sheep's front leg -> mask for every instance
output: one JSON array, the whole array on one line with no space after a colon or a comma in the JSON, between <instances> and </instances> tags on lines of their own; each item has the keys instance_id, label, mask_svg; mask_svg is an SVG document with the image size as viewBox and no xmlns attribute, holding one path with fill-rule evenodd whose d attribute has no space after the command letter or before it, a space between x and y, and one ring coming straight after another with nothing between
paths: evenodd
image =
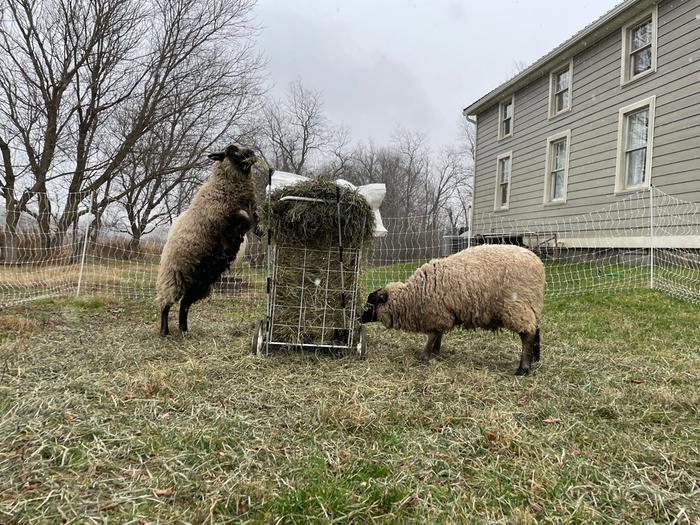
<instances>
[{"instance_id":1,"label":"sheep's front leg","mask_svg":"<svg viewBox=\"0 0 700 525\"><path fill-rule=\"evenodd\" d=\"M522 342L522 351L520 364L515 374L519 376L527 375L532 363L535 344L537 338L536 333L523 332L519 334Z\"/></svg>"},{"instance_id":2,"label":"sheep's front leg","mask_svg":"<svg viewBox=\"0 0 700 525\"><path fill-rule=\"evenodd\" d=\"M537 327L535 334L533 346L533 358L534 362L539 362L540 360L540 329L541 328Z\"/></svg>"},{"instance_id":3,"label":"sheep's front leg","mask_svg":"<svg viewBox=\"0 0 700 525\"><path fill-rule=\"evenodd\" d=\"M438 354L440 350L441 343L442 333L438 332L433 332L429 334L425 349L424 348L423 358L427 360L431 358L433 354Z\"/></svg>"}]
</instances>

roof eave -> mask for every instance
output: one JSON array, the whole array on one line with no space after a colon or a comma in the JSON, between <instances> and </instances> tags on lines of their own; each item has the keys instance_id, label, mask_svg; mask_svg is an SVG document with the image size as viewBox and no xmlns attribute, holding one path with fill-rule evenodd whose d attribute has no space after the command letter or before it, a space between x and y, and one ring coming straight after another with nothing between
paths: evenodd
<instances>
[{"instance_id":1,"label":"roof eave","mask_svg":"<svg viewBox=\"0 0 700 525\"><path fill-rule=\"evenodd\" d=\"M499 101L505 94L509 94L549 73L549 69L595 44L615 29L623 26L627 19L636 17L641 11L658 2L655 0L625 0L600 18L579 32L546 55L539 59L520 73L498 87L463 110L463 116L476 115Z\"/></svg>"}]
</instances>

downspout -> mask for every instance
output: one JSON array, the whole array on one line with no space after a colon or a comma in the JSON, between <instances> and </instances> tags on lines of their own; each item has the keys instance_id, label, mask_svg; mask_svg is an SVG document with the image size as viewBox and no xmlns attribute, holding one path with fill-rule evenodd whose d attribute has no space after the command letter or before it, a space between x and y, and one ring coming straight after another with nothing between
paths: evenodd
<instances>
[{"instance_id":1,"label":"downspout","mask_svg":"<svg viewBox=\"0 0 700 525\"><path fill-rule=\"evenodd\" d=\"M474 159L472 187L472 201L469 206L467 222L468 230L468 238L467 247L470 249L473 232L473 217L475 205L476 183L476 163L478 139L478 129L477 120L465 113L463 113L466 120L475 127L475 140Z\"/></svg>"}]
</instances>

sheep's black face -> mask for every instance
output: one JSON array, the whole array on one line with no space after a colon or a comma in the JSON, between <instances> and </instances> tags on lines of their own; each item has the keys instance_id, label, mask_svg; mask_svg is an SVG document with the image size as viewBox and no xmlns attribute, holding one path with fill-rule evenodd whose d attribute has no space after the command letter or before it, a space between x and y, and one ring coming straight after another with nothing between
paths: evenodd
<instances>
[{"instance_id":1,"label":"sheep's black face","mask_svg":"<svg viewBox=\"0 0 700 525\"><path fill-rule=\"evenodd\" d=\"M253 150L237 144L230 144L224 152L214 153L208 155L209 158L215 161L222 161L227 158L239 170L245 174L250 174L251 166L256 163L258 159Z\"/></svg>"},{"instance_id":2,"label":"sheep's black face","mask_svg":"<svg viewBox=\"0 0 700 525\"><path fill-rule=\"evenodd\" d=\"M366 307L360 318L360 323L364 324L378 321L378 307L388 301L388 293L383 289L379 289L369 294L367 301Z\"/></svg>"}]
</instances>

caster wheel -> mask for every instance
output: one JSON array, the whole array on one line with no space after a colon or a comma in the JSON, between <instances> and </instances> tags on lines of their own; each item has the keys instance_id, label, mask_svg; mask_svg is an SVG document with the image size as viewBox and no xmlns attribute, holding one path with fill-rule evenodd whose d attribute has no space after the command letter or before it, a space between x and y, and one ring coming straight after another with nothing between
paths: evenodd
<instances>
[{"instance_id":1,"label":"caster wheel","mask_svg":"<svg viewBox=\"0 0 700 525\"><path fill-rule=\"evenodd\" d=\"M259 356L263 354L265 333L264 321L261 320L256 322L254 330L251 341L251 354Z\"/></svg>"}]
</instances>

